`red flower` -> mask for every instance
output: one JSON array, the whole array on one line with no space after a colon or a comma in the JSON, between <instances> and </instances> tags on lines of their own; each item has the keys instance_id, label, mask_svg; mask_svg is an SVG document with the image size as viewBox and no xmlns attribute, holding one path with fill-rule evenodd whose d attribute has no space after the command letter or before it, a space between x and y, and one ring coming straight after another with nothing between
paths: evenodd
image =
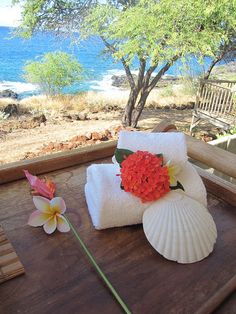
<instances>
[{"instance_id":1,"label":"red flower","mask_svg":"<svg viewBox=\"0 0 236 314\"><path fill-rule=\"evenodd\" d=\"M162 166L162 159L148 152L144 151L138 151L130 155L122 162L121 167L121 178L123 187L126 192L129 192L138 197L141 198L142 202L147 202L156 200L170 191L170 186L168 171L167 167Z\"/></svg>"}]
</instances>

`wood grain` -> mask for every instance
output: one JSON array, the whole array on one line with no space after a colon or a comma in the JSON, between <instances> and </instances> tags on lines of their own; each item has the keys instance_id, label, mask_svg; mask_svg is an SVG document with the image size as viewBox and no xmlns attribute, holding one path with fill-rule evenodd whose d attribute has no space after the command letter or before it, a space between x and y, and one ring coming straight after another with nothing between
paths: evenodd
<instances>
[{"instance_id":1,"label":"wood grain","mask_svg":"<svg viewBox=\"0 0 236 314\"><path fill-rule=\"evenodd\" d=\"M212 313L230 294L236 290L236 275L235 275L223 286L212 296L208 299L206 303L201 306L197 311L196 314L205 314Z\"/></svg>"},{"instance_id":2,"label":"wood grain","mask_svg":"<svg viewBox=\"0 0 236 314\"><path fill-rule=\"evenodd\" d=\"M99 144L89 147L78 148L72 151L53 154L29 160L6 164L7 165L0 166L0 185L9 182L24 178L23 169L27 169L34 174L41 174L56 170L62 169L94 160L98 160L100 158L104 158L112 156L117 144L116 140L111 142ZM217 147L198 140L186 135L186 139L188 156L203 163L236 179L236 155ZM159 132L163 130L168 131L172 131L175 125L164 122L152 130Z\"/></svg>"},{"instance_id":3,"label":"wood grain","mask_svg":"<svg viewBox=\"0 0 236 314\"><path fill-rule=\"evenodd\" d=\"M187 148L188 152L188 156L205 164L210 167L215 169L236 179L236 155L217 147L198 140L190 136L186 135Z\"/></svg>"},{"instance_id":4,"label":"wood grain","mask_svg":"<svg viewBox=\"0 0 236 314\"><path fill-rule=\"evenodd\" d=\"M209 194L208 199L209 209L216 223L218 231L218 239L213 253L207 259L195 264L182 265L168 261L161 256L150 246L145 237L141 225L123 227L97 231L93 228L88 212L84 196L84 185L86 178L87 163L82 165L58 171L49 174L57 185L58 194L65 199L67 206L67 214L101 267L121 296L135 314L177 313L182 314L194 313L202 307L212 296L217 295L222 288L228 284L236 272L236 252L235 248L236 236L236 214L235 207L228 204ZM65 234L56 233L51 236L46 235L41 228L33 228L26 225L28 217L34 208L26 179L2 185L0 191L0 219L11 241L19 254L26 269L26 276L21 276L0 286L0 312L5 314L20 313L48 314L55 313L59 314L72 313L88 314L99 313L122 313L119 307L97 276L74 237L71 233ZM96 161L100 163L111 162L110 159ZM236 304L233 300L230 309Z\"/></svg>"},{"instance_id":5,"label":"wood grain","mask_svg":"<svg viewBox=\"0 0 236 314\"><path fill-rule=\"evenodd\" d=\"M6 236L2 227L0 225L0 283L2 283L10 279L20 275L24 274L24 268L19 259L14 249L9 241Z\"/></svg>"},{"instance_id":6,"label":"wood grain","mask_svg":"<svg viewBox=\"0 0 236 314\"><path fill-rule=\"evenodd\" d=\"M208 192L212 194L230 204L236 207L236 185L222 179L222 178L218 177L215 175L207 172L199 167L194 165L198 173L201 177Z\"/></svg>"},{"instance_id":7,"label":"wood grain","mask_svg":"<svg viewBox=\"0 0 236 314\"><path fill-rule=\"evenodd\" d=\"M27 160L11 163L6 164L0 167L0 185L5 183L14 181L25 177L23 170L26 169L31 172L35 174L41 174L56 170L63 169L68 167L85 163L93 160L94 161L98 159L103 158L109 157L113 155L116 145L116 141L112 141L107 143L84 147L70 151L57 153Z\"/></svg>"}]
</instances>

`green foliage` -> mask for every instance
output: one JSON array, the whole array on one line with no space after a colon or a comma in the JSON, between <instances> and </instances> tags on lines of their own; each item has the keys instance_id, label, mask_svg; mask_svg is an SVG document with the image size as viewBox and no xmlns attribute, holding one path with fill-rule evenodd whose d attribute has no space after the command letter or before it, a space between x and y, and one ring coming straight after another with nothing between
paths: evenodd
<instances>
[{"instance_id":1,"label":"green foliage","mask_svg":"<svg viewBox=\"0 0 236 314\"><path fill-rule=\"evenodd\" d=\"M22 22L16 33L21 36L28 38L32 36L33 32L40 30L49 30L58 33L70 33L78 29L81 21L87 13L89 7L97 2L96 0L12 0L12 4L20 4L22 8Z\"/></svg>"},{"instance_id":2,"label":"green foliage","mask_svg":"<svg viewBox=\"0 0 236 314\"><path fill-rule=\"evenodd\" d=\"M232 5L224 4L219 8L219 0L217 0L213 3L209 1L199 0L176 0L174 6L172 0L158 1L138 1L137 5L126 8L126 10L121 10L110 4L100 4L92 9L82 25L82 32L85 37L96 34L112 42L114 47L113 55L117 60L126 56L130 62L136 57L148 59L154 64L164 62L177 55L181 57L191 53L198 55L207 55L212 56L222 40L225 36L225 30L220 24L227 23L236 24L232 17L235 13L229 11ZM228 7L228 16L220 11ZM231 1L235 4L235 0Z\"/></svg>"},{"instance_id":3,"label":"green foliage","mask_svg":"<svg viewBox=\"0 0 236 314\"><path fill-rule=\"evenodd\" d=\"M227 42L236 26L236 0L217 0L213 1L197 0L176 0L173 6L173 0L167 0L157 1L153 0L125 1L104 1L46 0L13 0L14 3L22 3L23 7L21 31L27 36L31 35L34 30L44 29L71 34L75 30L80 32L82 36L86 37L97 34L110 43L114 49L108 49L115 59L119 60L123 57L131 62L135 57L148 59L154 64L169 61L174 55L181 57L190 54L214 56L222 42Z\"/></svg>"},{"instance_id":4,"label":"green foliage","mask_svg":"<svg viewBox=\"0 0 236 314\"><path fill-rule=\"evenodd\" d=\"M134 152L127 149L121 149L117 148L115 151L115 158L116 160L119 164L121 167L122 162L130 155L134 153Z\"/></svg>"},{"instance_id":5,"label":"green foliage","mask_svg":"<svg viewBox=\"0 0 236 314\"><path fill-rule=\"evenodd\" d=\"M174 93L172 84L168 84L167 86L162 88L160 94L162 97L169 97L174 96Z\"/></svg>"},{"instance_id":6,"label":"green foliage","mask_svg":"<svg viewBox=\"0 0 236 314\"><path fill-rule=\"evenodd\" d=\"M131 90L131 96L128 101L122 123L131 125L132 112L136 111L132 125L135 126L151 90L155 87L162 76L176 60L186 57L192 54L200 58L207 56L214 58L225 44L229 44L236 35L236 0L163 0L159 1L153 0L111 0L105 1L91 0L87 1L77 0L15 0L13 1L23 3L22 22L20 29L21 34L29 36L36 30L50 30L74 36L75 31L80 33L80 38L86 38L96 35L100 37L104 44L106 52L110 54L116 61L121 61L125 70ZM134 60L138 60L140 64L137 83L132 75L130 67ZM153 75L156 68L157 74Z\"/></svg>"},{"instance_id":7,"label":"green foliage","mask_svg":"<svg viewBox=\"0 0 236 314\"><path fill-rule=\"evenodd\" d=\"M231 131L230 129L230 133L232 134L236 134L236 124Z\"/></svg>"},{"instance_id":8,"label":"green foliage","mask_svg":"<svg viewBox=\"0 0 236 314\"><path fill-rule=\"evenodd\" d=\"M232 129L226 132L222 131L224 132L216 134L217 138L218 139L230 136L231 135L232 135L236 134L236 124Z\"/></svg>"},{"instance_id":9,"label":"green foliage","mask_svg":"<svg viewBox=\"0 0 236 314\"><path fill-rule=\"evenodd\" d=\"M68 54L63 52L51 52L44 55L40 61L32 61L27 63L24 68L25 73L24 78L29 82L38 85L43 92L47 95L53 95L61 93L62 89L73 84L82 81L82 66L78 62L78 61Z\"/></svg>"}]
</instances>

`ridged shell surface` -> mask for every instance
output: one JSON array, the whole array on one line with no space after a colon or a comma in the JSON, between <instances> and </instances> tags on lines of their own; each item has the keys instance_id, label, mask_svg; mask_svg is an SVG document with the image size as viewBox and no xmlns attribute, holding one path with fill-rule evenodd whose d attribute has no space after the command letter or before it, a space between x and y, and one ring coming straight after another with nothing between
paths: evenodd
<instances>
[{"instance_id":1,"label":"ridged shell surface","mask_svg":"<svg viewBox=\"0 0 236 314\"><path fill-rule=\"evenodd\" d=\"M183 194L172 191L167 194L167 195L151 206L144 212L143 219L143 226L146 237L155 250L168 259L180 263L193 263L201 260L208 256L212 252L217 236L216 226L212 217L203 205L200 203Z\"/></svg>"}]
</instances>

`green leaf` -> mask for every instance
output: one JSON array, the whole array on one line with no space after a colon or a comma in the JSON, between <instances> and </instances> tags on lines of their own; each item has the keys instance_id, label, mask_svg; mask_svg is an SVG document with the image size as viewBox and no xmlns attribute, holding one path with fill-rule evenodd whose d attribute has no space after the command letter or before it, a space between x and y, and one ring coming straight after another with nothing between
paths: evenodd
<instances>
[{"instance_id":1,"label":"green leaf","mask_svg":"<svg viewBox=\"0 0 236 314\"><path fill-rule=\"evenodd\" d=\"M162 160L162 167L163 165L163 154L161 153L159 154L155 154L155 156L156 156Z\"/></svg>"},{"instance_id":2,"label":"green leaf","mask_svg":"<svg viewBox=\"0 0 236 314\"><path fill-rule=\"evenodd\" d=\"M115 151L115 156L116 160L119 164L121 167L121 164L124 160L125 158L134 153L134 152L131 151L127 149L121 149L117 148Z\"/></svg>"},{"instance_id":3,"label":"green leaf","mask_svg":"<svg viewBox=\"0 0 236 314\"><path fill-rule=\"evenodd\" d=\"M185 191L183 185L178 181L177 180L177 185L175 186L170 186L170 189L173 190L181 189L181 190Z\"/></svg>"}]
</instances>

